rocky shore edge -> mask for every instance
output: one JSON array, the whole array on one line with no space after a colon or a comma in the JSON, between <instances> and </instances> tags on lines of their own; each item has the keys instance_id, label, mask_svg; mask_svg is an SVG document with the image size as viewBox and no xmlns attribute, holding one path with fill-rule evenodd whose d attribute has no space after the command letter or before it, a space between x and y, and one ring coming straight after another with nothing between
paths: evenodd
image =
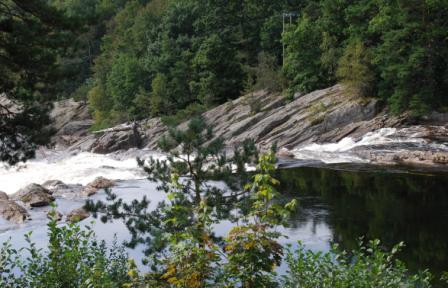
<instances>
[{"instance_id":1,"label":"rocky shore edge","mask_svg":"<svg viewBox=\"0 0 448 288\"><path fill-rule=\"evenodd\" d=\"M41 185L33 183L17 191L16 193L9 195L4 192L0 191L0 217L12 223L19 224L32 220L30 216L29 210L41 207L49 207L57 198L76 199L85 199L95 194L102 189L111 188L117 184L113 181L103 177L97 177L96 179L85 186L78 184L66 184L58 180L51 180L47 181ZM89 217L89 213L81 207L71 210L66 216L56 210L48 209L47 214L47 218L59 221L65 220L67 222L74 223Z\"/></svg>"},{"instance_id":2,"label":"rocky shore edge","mask_svg":"<svg viewBox=\"0 0 448 288\"><path fill-rule=\"evenodd\" d=\"M423 118L417 119L409 114L390 115L379 99L353 96L341 84L335 86L303 95L297 92L293 100L288 102L281 94L261 90L244 96L216 107L202 114L208 124L213 127L215 136L225 138L225 143L230 149L245 139L253 139L261 150L266 150L275 142L280 149L279 157L295 157L291 150L297 147L313 143L335 143L347 137L358 140L368 133L384 128L398 128L398 137L405 140L419 137L434 147L448 144L448 113L443 114L434 112ZM55 103L51 116L56 134L52 139L53 147L74 152L83 151L105 154L132 148L145 148L157 151L157 142L169 129L159 117L119 125L111 128L93 132L89 130L93 122L88 112L87 104L68 100ZM428 147L390 147L370 146L355 149L354 154L372 163L380 165L403 165L428 166L444 168L448 167L448 151L444 149L428 149ZM176 127L181 129L187 126L187 121Z\"/></svg>"}]
</instances>

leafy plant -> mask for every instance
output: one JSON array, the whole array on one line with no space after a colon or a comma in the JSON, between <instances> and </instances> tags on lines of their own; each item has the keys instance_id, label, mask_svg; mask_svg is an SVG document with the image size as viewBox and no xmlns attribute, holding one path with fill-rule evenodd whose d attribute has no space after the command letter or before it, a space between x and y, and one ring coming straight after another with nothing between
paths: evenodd
<instances>
[{"instance_id":1,"label":"leafy plant","mask_svg":"<svg viewBox=\"0 0 448 288\"><path fill-rule=\"evenodd\" d=\"M19 249L13 248L10 242L5 242L0 249L0 286L13 288L30 287L68 288L73 287L98 287L117 288L130 281L128 274L128 260L123 248L114 241L112 247L107 248L106 243L97 241L93 232L88 226L84 229L74 224L62 225L60 226L52 219L48 225L48 233L49 239L48 246L43 249L38 249L31 239L31 232L25 235L28 247Z\"/></svg>"},{"instance_id":2,"label":"leafy plant","mask_svg":"<svg viewBox=\"0 0 448 288\"><path fill-rule=\"evenodd\" d=\"M286 275L282 277L282 287L300 287L309 288L320 287L324 288L337 287L351 287L355 288L380 287L394 287L398 288L405 287L431 287L430 282L432 278L431 274L426 270L416 274L410 274L403 263L396 259L397 255L402 248L404 244L400 243L392 248L391 251L385 251L381 248L379 240L374 240L365 245L360 241L359 248L349 253L341 251L336 244L330 252L325 253L306 250L300 242L298 247L294 252L290 250L287 254L286 259L289 269Z\"/></svg>"}]
</instances>

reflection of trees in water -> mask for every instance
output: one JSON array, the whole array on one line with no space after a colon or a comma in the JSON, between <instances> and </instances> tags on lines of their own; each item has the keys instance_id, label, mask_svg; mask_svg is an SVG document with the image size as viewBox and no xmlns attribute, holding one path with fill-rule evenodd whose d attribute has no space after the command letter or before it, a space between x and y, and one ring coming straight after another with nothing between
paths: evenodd
<instances>
[{"instance_id":1,"label":"reflection of trees in water","mask_svg":"<svg viewBox=\"0 0 448 288\"><path fill-rule=\"evenodd\" d=\"M299 199L300 203L295 212L291 214L288 224L288 229L299 229L311 225L311 232L315 236L318 225L325 225L329 222L328 218L329 214L329 209L328 205L324 205L320 197L310 196L304 196Z\"/></svg>"},{"instance_id":2,"label":"reflection of trees in water","mask_svg":"<svg viewBox=\"0 0 448 288\"><path fill-rule=\"evenodd\" d=\"M292 227L302 227L310 222L315 226L324 222L332 231L334 241L339 243L345 249L355 249L359 236L365 236L370 239L379 238L388 248L400 241L404 241L407 246L401 254L401 258L408 263L410 269L417 269L428 267L435 272L448 269L448 230L446 226L448 222L448 179L445 175L434 175L430 176L398 173L370 172L351 172L314 168L298 168L279 171L283 191L289 196L300 195L299 210L292 218Z\"/></svg>"}]
</instances>

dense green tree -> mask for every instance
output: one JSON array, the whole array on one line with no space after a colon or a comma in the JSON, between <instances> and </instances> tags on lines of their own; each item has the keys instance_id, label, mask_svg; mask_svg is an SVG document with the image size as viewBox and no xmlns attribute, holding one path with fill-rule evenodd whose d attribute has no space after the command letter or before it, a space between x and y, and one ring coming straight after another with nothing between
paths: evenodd
<instances>
[{"instance_id":1,"label":"dense green tree","mask_svg":"<svg viewBox=\"0 0 448 288\"><path fill-rule=\"evenodd\" d=\"M67 19L53 7L47 5L46 1L21 1L8 0L0 2L0 123L0 160L12 163L26 159L33 155L33 146L30 142L42 142L46 133L42 133L40 129L47 123L46 111L49 107L49 102L55 94L55 84L60 78L56 65L57 56L64 52L64 48L69 41L73 27ZM10 100L5 100L6 96Z\"/></svg>"},{"instance_id":2,"label":"dense green tree","mask_svg":"<svg viewBox=\"0 0 448 288\"><path fill-rule=\"evenodd\" d=\"M198 77L191 85L195 93L203 104L210 105L223 103L227 100L235 98L240 95L242 88L244 76L241 66L236 59L236 51L231 48L219 35L213 34L202 42L193 61L193 66Z\"/></svg>"},{"instance_id":3,"label":"dense green tree","mask_svg":"<svg viewBox=\"0 0 448 288\"><path fill-rule=\"evenodd\" d=\"M320 46L322 38L319 27L307 14L302 16L301 20L296 27L290 27L283 37L284 44L286 45L285 58L283 68L286 77L289 79L291 87L302 92L310 92L316 89L326 87L328 84L326 74L320 59L321 53Z\"/></svg>"},{"instance_id":4,"label":"dense green tree","mask_svg":"<svg viewBox=\"0 0 448 288\"><path fill-rule=\"evenodd\" d=\"M150 103L151 115L156 116L162 113L166 112L164 105L164 100L165 102L168 97L167 82L166 77L162 74L158 74L153 80L151 85L152 89Z\"/></svg>"},{"instance_id":5,"label":"dense green tree","mask_svg":"<svg viewBox=\"0 0 448 288\"><path fill-rule=\"evenodd\" d=\"M346 85L349 91L360 96L372 96L373 89L374 75L371 69L370 59L366 52L366 50L361 41L357 40L349 44L345 49L343 56L340 58L336 74L342 83Z\"/></svg>"},{"instance_id":6,"label":"dense green tree","mask_svg":"<svg viewBox=\"0 0 448 288\"><path fill-rule=\"evenodd\" d=\"M120 54L115 60L108 75L106 83L107 91L111 96L113 100L115 110L118 111L128 112L134 98L135 99L139 89L143 84L141 69L138 59L127 54Z\"/></svg>"}]
</instances>

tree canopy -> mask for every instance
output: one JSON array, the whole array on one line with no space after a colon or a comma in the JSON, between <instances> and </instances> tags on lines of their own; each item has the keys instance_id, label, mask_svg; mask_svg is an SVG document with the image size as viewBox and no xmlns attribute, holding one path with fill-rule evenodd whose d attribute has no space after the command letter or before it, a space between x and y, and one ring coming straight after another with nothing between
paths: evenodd
<instances>
[{"instance_id":1,"label":"tree canopy","mask_svg":"<svg viewBox=\"0 0 448 288\"><path fill-rule=\"evenodd\" d=\"M378 0L304 0L257 1L251 0L233 1L211 0L29 0L25 1L7 0L0 3L0 92L31 104L54 98L72 97L88 102L96 121L95 128L110 126L123 121L155 116L180 118L200 113L206 108L235 98L252 89L283 90L287 96L298 92L304 93L341 83L348 87L347 91L361 96L381 98L394 114L409 110L416 116L421 116L433 110L446 111L448 106L448 10L447 0L382 1ZM2 108L2 127L9 121ZM44 123L44 119L32 118L34 123ZM69 33L76 28L76 34Z\"/></svg>"}]
</instances>

